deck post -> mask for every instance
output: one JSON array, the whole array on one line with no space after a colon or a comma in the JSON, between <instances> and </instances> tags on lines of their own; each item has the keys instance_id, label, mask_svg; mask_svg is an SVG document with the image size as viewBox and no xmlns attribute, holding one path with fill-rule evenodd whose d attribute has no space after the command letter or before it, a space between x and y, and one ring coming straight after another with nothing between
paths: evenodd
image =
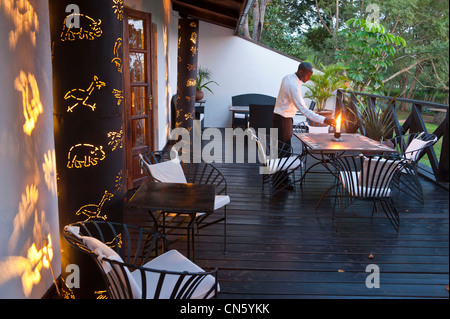
<instances>
[{"instance_id":1,"label":"deck post","mask_svg":"<svg viewBox=\"0 0 450 319\"><path fill-rule=\"evenodd\" d=\"M123 76L113 61L116 48L123 38L123 1L113 2L109 0L49 0L50 28L52 46L54 131L58 194L58 203L60 235L66 225L76 222L92 220L122 221L124 196L124 148L115 146L122 144L123 104L117 104L116 92L123 92ZM90 299L106 297L106 287L93 259L75 249L61 236L61 276L64 283L62 289L64 297ZM77 273L69 269L80 269ZM116 238L105 238L109 241Z\"/></svg>"},{"instance_id":2,"label":"deck post","mask_svg":"<svg viewBox=\"0 0 450 319\"><path fill-rule=\"evenodd\" d=\"M177 90L177 110L175 128L185 128L192 135L193 126L195 115L195 107L196 89L198 65L198 43L199 21L195 19L180 18L178 26L178 55Z\"/></svg>"}]
</instances>

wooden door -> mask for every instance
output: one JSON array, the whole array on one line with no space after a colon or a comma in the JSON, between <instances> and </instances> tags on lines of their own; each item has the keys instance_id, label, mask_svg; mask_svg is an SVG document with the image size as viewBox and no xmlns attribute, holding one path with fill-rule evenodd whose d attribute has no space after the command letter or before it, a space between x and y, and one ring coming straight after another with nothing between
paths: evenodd
<instances>
[{"instance_id":1,"label":"wooden door","mask_svg":"<svg viewBox=\"0 0 450 319\"><path fill-rule=\"evenodd\" d=\"M125 102L124 117L126 157L125 161L126 169L126 177L127 189L131 189L140 185L147 177L142 174L139 164L139 154L144 154L154 149L154 137L155 123L153 113L153 72L152 63L154 60L152 46L152 31L151 14L137 11L126 8L124 16L124 86Z\"/></svg>"}]
</instances>

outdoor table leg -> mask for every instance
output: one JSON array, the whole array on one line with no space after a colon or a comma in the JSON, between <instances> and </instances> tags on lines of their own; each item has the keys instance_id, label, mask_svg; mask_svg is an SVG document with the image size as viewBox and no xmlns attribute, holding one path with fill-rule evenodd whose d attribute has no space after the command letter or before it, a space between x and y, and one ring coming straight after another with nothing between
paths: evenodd
<instances>
[{"instance_id":1,"label":"outdoor table leg","mask_svg":"<svg viewBox=\"0 0 450 319\"><path fill-rule=\"evenodd\" d=\"M195 242L194 240L195 236L194 231L195 214L189 214L185 213L190 216L189 217L187 236L187 256L190 260L191 252L191 243L192 245L192 261L195 261L195 250L194 246ZM148 212L150 216L154 223L153 228L155 232L159 232L166 235L166 215L170 212L158 211L161 214L155 215L150 209ZM161 223L158 222L162 219Z\"/></svg>"},{"instance_id":2,"label":"outdoor table leg","mask_svg":"<svg viewBox=\"0 0 450 319\"><path fill-rule=\"evenodd\" d=\"M148 210L148 213L149 215L153 221L153 225L152 230L156 232L160 231L159 230L159 224L157 220L157 216L154 215L152 210Z\"/></svg>"},{"instance_id":3,"label":"outdoor table leg","mask_svg":"<svg viewBox=\"0 0 450 319\"><path fill-rule=\"evenodd\" d=\"M336 187L340 184L339 178L335 172L330 168L328 164L330 160L331 159L342 155L346 152L337 153L339 152L325 154L321 151L322 159L321 164L334 176L336 181L335 184L328 188L321 197L318 202L316 206L315 211L317 212L318 209L323 199L328 196L329 191ZM326 157L328 158L326 160L325 156Z\"/></svg>"}]
</instances>

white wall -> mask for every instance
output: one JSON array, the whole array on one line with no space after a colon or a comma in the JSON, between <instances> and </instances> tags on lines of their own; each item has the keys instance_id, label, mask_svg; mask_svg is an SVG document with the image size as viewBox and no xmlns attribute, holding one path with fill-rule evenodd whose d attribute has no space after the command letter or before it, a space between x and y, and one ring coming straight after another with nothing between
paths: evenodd
<instances>
[{"instance_id":1,"label":"white wall","mask_svg":"<svg viewBox=\"0 0 450 319\"><path fill-rule=\"evenodd\" d=\"M205 22L200 21L199 40L199 64L212 70L214 80L220 84L218 86L211 84L214 94L205 91L206 104L205 125L212 127L231 127L231 112L228 111L228 107L231 103L231 96L248 93L259 93L273 96L277 96L282 77L286 74L296 72L299 61L290 58L233 35L233 30ZM152 16L152 22L157 25L157 60L158 82L158 127L156 149L164 147L170 133L170 100L172 95L176 93L177 81L177 48L178 26L178 14L171 10L170 0L125 0L125 5L140 11L150 12ZM329 109L334 109L334 99L330 99L327 104ZM305 101L309 106L309 99Z\"/></svg>"},{"instance_id":2,"label":"white wall","mask_svg":"<svg viewBox=\"0 0 450 319\"><path fill-rule=\"evenodd\" d=\"M214 95L205 90L206 107L205 112L205 126L214 127L231 127L231 112L227 109L231 104L231 96L248 93L259 93L277 97L282 78L287 74L296 72L300 61L285 56L239 37L233 36L233 30L225 28L201 21L199 35L199 65L208 68L212 71L213 78L220 86L211 85ZM330 100L330 109L334 108L334 103ZM310 99L305 99L308 106ZM302 88L303 93L308 89Z\"/></svg>"},{"instance_id":3,"label":"white wall","mask_svg":"<svg viewBox=\"0 0 450 319\"><path fill-rule=\"evenodd\" d=\"M1 94L0 105L0 265L0 298L41 298L52 284L52 275L43 253L43 239L50 236L52 247L50 259L56 277L60 274L60 254L56 183L53 152L54 152L51 50L47 0L29 0L22 2L23 8L17 9L18 1L4 0L0 2L0 90ZM27 118L34 119L35 127L23 128Z\"/></svg>"}]
</instances>

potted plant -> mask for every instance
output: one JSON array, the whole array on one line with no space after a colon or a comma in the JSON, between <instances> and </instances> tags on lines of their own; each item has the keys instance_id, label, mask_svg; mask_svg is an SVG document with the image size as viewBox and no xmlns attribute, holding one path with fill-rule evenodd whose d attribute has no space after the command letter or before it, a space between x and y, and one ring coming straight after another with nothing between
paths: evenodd
<instances>
[{"instance_id":1,"label":"potted plant","mask_svg":"<svg viewBox=\"0 0 450 319\"><path fill-rule=\"evenodd\" d=\"M207 68L205 68L199 67L198 72L196 84L196 101L200 101L204 98L204 94L203 89L205 89L214 94L212 90L210 89L209 85L212 83L218 85L216 82L211 80L211 71Z\"/></svg>"},{"instance_id":2,"label":"potted plant","mask_svg":"<svg viewBox=\"0 0 450 319\"><path fill-rule=\"evenodd\" d=\"M333 64L326 66L319 62L314 63L320 67L321 73L317 72L312 75L310 79L313 83L304 85L310 90L305 95L306 98L310 98L316 102L316 110L318 114L328 117L331 117L332 112L334 111L325 109L327 100L331 97L335 95L334 93L337 89L348 88L350 80L343 73L346 68L341 64Z\"/></svg>"}]
</instances>

